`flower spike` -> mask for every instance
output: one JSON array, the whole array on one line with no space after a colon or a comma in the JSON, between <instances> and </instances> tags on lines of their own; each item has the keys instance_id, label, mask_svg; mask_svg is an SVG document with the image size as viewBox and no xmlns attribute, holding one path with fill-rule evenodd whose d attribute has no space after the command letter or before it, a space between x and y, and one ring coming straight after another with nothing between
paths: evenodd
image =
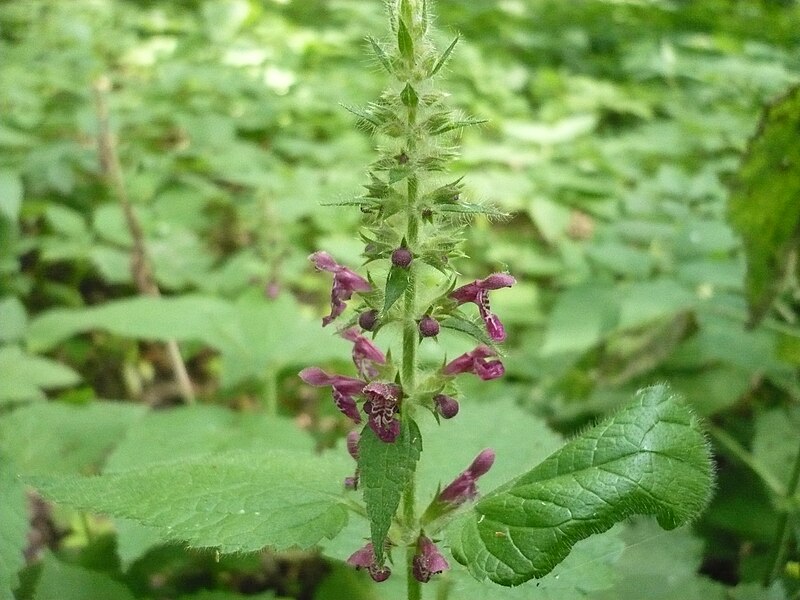
<instances>
[{"instance_id":1,"label":"flower spike","mask_svg":"<svg viewBox=\"0 0 800 600\"><path fill-rule=\"evenodd\" d=\"M310 254L309 258L314 264L317 269L333 273L334 277L331 295L331 313L322 320L323 326L326 326L345 311L346 305L345 301L351 299L353 292L367 292L372 289L368 281L348 268L338 264L327 252L320 251Z\"/></svg>"},{"instance_id":2,"label":"flower spike","mask_svg":"<svg viewBox=\"0 0 800 600\"><path fill-rule=\"evenodd\" d=\"M480 315L485 325L490 338L496 342L504 342L506 335L505 330L499 318L490 311L489 298L489 291L512 286L516 283L516 279L511 275L504 273L495 273L481 280L476 280L453 291L450 295L459 305L470 302L475 303L478 307Z\"/></svg>"}]
</instances>

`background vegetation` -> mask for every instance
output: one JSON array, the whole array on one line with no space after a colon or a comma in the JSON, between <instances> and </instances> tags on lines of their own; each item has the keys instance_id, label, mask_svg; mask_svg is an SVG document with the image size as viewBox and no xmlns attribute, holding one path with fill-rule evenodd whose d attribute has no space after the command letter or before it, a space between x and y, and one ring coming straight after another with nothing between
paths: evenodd
<instances>
[{"instance_id":1,"label":"background vegetation","mask_svg":"<svg viewBox=\"0 0 800 600\"><path fill-rule=\"evenodd\" d=\"M158 445L165 456L224 448L283 431L253 415L276 414L309 430L319 448L336 444L346 426L325 394L301 385L295 373L306 365L340 362L347 345L317 326L326 306L329 281L314 275L305 258L313 250L328 248L343 262L358 264L357 213L319 206L357 195L372 155L371 141L340 106L370 101L385 84L378 67L365 59L364 36L385 31L383 5L378 0L232 0L165 2L154 0L0 1L0 383L0 599L21 575L18 598L73 598L63 591L108 587L105 597L235 597L234 592L321 599L347 572L302 555L222 558L158 543L131 524L47 507L30 497L34 528L22 565L23 493L13 473L94 472L139 459ZM511 214L499 224L478 220L469 232L470 277L506 268L521 282L494 300L509 329L507 377L471 393L477 406L485 397L512 399L565 437L616 407L643 385L666 380L706 418L718 457L718 490L710 508L695 528L664 537L638 521L612 533L624 543L605 552L604 560L573 567L579 589L550 587L544 598L661 598L790 598L800 589L796 520L785 545L775 540L780 521L797 509L790 478L800 438L800 293L794 263L766 274L774 290L750 330L742 240L728 222L729 202L745 150L765 107L800 81L800 8L795 1L437 1L443 48L457 30L465 36L443 78L455 105L488 123L465 132L459 168L473 196ZM181 403L189 396L176 382L170 345L178 342L197 401L209 411L195 423L161 414L155 426L145 409ZM138 217L161 299L133 278L130 261L136 250L121 189ZM105 105L121 168L121 180L100 141ZM777 559L782 579L767 592L759 585ZM354 577L352 597L371 597Z\"/></svg>"}]
</instances>

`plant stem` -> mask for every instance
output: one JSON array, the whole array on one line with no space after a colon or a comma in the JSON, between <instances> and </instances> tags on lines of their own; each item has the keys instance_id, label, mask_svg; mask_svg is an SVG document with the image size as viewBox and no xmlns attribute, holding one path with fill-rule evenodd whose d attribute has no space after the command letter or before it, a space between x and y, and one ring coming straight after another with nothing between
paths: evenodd
<instances>
[{"instance_id":1,"label":"plant stem","mask_svg":"<svg viewBox=\"0 0 800 600\"><path fill-rule=\"evenodd\" d=\"M772 555L768 564L769 568L765 575L763 583L765 587L769 586L772 581L777 578L782 567L789 546L791 534L789 523L792 511L790 508L792 499L796 494L800 480L800 447L795 459L789 483L786 490L786 510L780 515Z\"/></svg>"},{"instance_id":2,"label":"plant stem","mask_svg":"<svg viewBox=\"0 0 800 600\"><path fill-rule=\"evenodd\" d=\"M403 332L403 349L401 375L404 393L407 397L416 395L416 353L418 341L417 325L415 321L416 313L416 279L415 266L412 261L410 267L409 280L404 299ZM417 181L416 177L410 177L408 183L406 242L413 252L416 248L418 222L416 213ZM403 494L403 515L406 526L411 527L416 523L415 506L415 474L409 482ZM421 584L413 577L412 562L417 548L412 544L407 549L407 600L421 600ZM410 418L410 403L404 402L401 407L402 419Z\"/></svg>"},{"instance_id":3,"label":"plant stem","mask_svg":"<svg viewBox=\"0 0 800 600\"><path fill-rule=\"evenodd\" d=\"M99 151L102 170L109 182L120 204L133 241L131 264L132 275L136 286L140 293L148 296L159 297L160 291L154 277L144 241L144 234L139 220L129 200L115 141L110 129L108 104L106 96L110 88L110 82L107 77L101 77L93 85L98 125ZM176 340L170 339L166 343L169 358L184 402L188 404L195 404L195 398L190 377Z\"/></svg>"}]
</instances>

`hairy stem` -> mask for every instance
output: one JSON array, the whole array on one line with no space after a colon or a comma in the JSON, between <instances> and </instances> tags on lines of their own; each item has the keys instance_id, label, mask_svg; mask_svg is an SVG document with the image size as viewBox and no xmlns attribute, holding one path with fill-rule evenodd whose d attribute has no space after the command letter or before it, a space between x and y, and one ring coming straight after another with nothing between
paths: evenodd
<instances>
[{"instance_id":1,"label":"hairy stem","mask_svg":"<svg viewBox=\"0 0 800 600\"><path fill-rule=\"evenodd\" d=\"M790 517L794 515L789 507L791 499L795 496L800 482L800 449L798 449L790 479L785 495L786 503L786 508L779 518L776 533L775 541L769 563L769 567L764 579L763 583L765 587L769 586L772 581L777 578L783 565L791 539Z\"/></svg>"},{"instance_id":2,"label":"hairy stem","mask_svg":"<svg viewBox=\"0 0 800 600\"><path fill-rule=\"evenodd\" d=\"M99 148L101 167L113 190L120 204L133 241L131 264L132 275L136 286L141 294L156 297L160 297L160 291L154 277L144 241L144 233L139 220L129 200L115 141L110 129L107 96L111 82L105 77L101 77L95 83L93 87L98 125ZM194 404L195 398L191 381L176 340L171 339L166 342L169 359L183 399L188 404Z\"/></svg>"}]
</instances>

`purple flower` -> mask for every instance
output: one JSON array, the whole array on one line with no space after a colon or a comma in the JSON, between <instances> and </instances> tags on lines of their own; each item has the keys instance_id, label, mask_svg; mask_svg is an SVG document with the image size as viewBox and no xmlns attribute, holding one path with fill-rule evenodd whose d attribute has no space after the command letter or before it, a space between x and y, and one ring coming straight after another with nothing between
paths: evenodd
<instances>
[{"instance_id":1,"label":"purple flower","mask_svg":"<svg viewBox=\"0 0 800 600\"><path fill-rule=\"evenodd\" d=\"M449 569L449 565L434 543L424 535L420 535L417 544L418 551L413 558L412 563L413 576L419 581L424 583L429 581L434 574L437 574Z\"/></svg>"},{"instance_id":2,"label":"purple flower","mask_svg":"<svg viewBox=\"0 0 800 600\"><path fill-rule=\"evenodd\" d=\"M437 499L438 502L445 503L456 506L473 499L477 496L477 480L491 468L495 459L495 452L490 449L485 449L474 459L470 466L443 490L440 493Z\"/></svg>"},{"instance_id":3,"label":"purple flower","mask_svg":"<svg viewBox=\"0 0 800 600\"><path fill-rule=\"evenodd\" d=\"M382 442L393 443L400 433L400 424L396 417L399 407L401 388L396 384L377 382L371 382L363 388L363 392L367 399L363 407L364 411L368 416L368 425Z\"/></svg>"},{"instance_id":4,"label":"purple flower","mask_svg":"<svg viewBox=\"0 0 800 600\"><path fill-rule=\"evenodd\" d=\"M478 307L480 315L484 322L489 336L493 341L502 342L506 336L504 328L498 317L490 312L489 297L489 291L511 286L516 283L516 279L511 275L504 273L495 273L481 280L476 280L453 291L450 295L459 305L470 302L475 303Z\"/></svg>"},{"instance_id":5,"label":"purple flower","mask_svg":"<svg viewBox=\"0 0 800 600\"><path fill-rule=\"evenodd\" d=\"M483 380L489 380L501 377L505 371L502 362L498 360L485 360L489 357L496 356L496 352L484 345L476 347L473 351L464 354L458 357L446 365L442 370L443 374L452 376L463 373L474 373Z\"/></svg>"},{"instance_id":6,"label":"purple flower","mask_svg":"<svg viewBox=\"0 0 800 600\"><path fill-rule=\"evenodd\" d=\"M391 570L387 567L378 565L375 558L374 549L371 541L350 556L346 562L358 569L363 568L367 569L372 579L377 582L383 582L390 576Z\"/></svg>"},{"instance_id":7,"label":"purple flower","mask_svg":"<svg viewBox=\"0 0 800 600\"><path fill-rule=\"evenodd\" d=\"M342 337L354 343L352 354L353 361L357 368L359 374L366 379L371 379L377 377L379 373L375 365L381 365L386 363L386 356L367 338L359 334L358 329L354 327L341 331Z\"/></svg>"},{"instance_id":8,"label":"purple flower","mask_svg":"<svg viewBox=\"0 0 800 600\"><path fill-rule=\"evenodd\" d=\"M436 409L441 416L446 419L449 419L455 416L459 410L459 405L457 400L449 396L442 394L437 394L433 399Z\"/></svg>"},{"instance_id":9,"label":"purple flower","mask_svg":"<svg viewBox=\"0 0 800 600\"><path fill-rule=\"evenodd\" d=\"M329 375L317 367L309 367L299 373L300 378L305 382L316 387L331 386L333 399L338 409L357 424L361 422L361 417L358 411L354 396L361 394L367 383L362 380L350 377L338 375Z\"/></svg>"},{"instance_id":10,"label":"purple flower","mask_svg":"<svg viewBox=\"0 0 800 600\"><path fill-rule=\"evenodd\" d=\"M309 256L317 269L333 273L334 277L331 295L331 313L322 320L323 326L327 326L343 312L346 306L345 301L351 299L353 292L366 292L372 290L369 282L348 268L340 265L327 253L323 251L318 251Z\"/></svg>"},{"instance_id":11,"label":"purple flower","mask_svg":"<svg viewBox=\"0 0 800 600\"><path fill-rule=\"evenodd\" d=\"M360 437L360 432L353 430L348 433L346 440L346 444L348 452L355 461L358 461L359 455L359 450L358 445ZM360 474L358 466L357 465L353 476L344 477L344 488L351 490L356 490L358 486Z\"/></svg>"}]
</instances>

